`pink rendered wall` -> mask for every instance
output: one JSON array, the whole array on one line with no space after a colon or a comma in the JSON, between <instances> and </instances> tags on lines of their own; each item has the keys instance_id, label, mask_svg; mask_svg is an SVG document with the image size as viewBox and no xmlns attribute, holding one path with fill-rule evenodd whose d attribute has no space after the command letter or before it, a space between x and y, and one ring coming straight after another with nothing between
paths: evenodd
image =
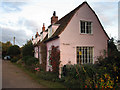
<instances>
[{"instance_id":1,"label":"pink rendered wall","mask_svg":"<svg viewBox=\"0 0 120 90\"><path fill-rule=\"evenodd\" d=\"M41 50L40 46L36 46L35 48L34 46L34 57L39 59L39 63L41 64L42 63L41 58ZM38 50L38 48L39 48L39 49Z\"/></svg>"},{"instance_id":2,"label":"pink rendered wall","mask_svg":"<svg viewBox=\"0 0 120 90\"><path fill-rule=\"evenodd\" d=\"M100 56L100 51L104 50L103 49L107 50L107 40L108 38L103 31L100 24L99 23L95 15L87 5L88 4L84 4L77 12L73 17L65 29L60 35L60 60L62 61L61 64L63 64L63 65L68 63L68 61L71 61L72 64L76 64L77 63L76 60L76 46L91 46L93 47L94 59L93 63L94 63L97 57ZM93 33L92 35L84 34L80 34L80 20L91 21L92 21L92 27Z\"/></svg>"},{"instance_id":3,"label":"pink rendered wall","mask_svg":"<svg viewBox=\"0 0 120 90\"><path fill-rule=\"evenodd\" d=\"M41 38L41 36L38 36L38 37L32 40L33 45L34 44L38 42Z\"/></svg>"},{"instance_id":4,"label":"pink rendered wall","mask_svg":"<svg viewBox=\"0 0 120 90\"><path fill-rule=\"evenodd\" d=\"M52 25L52 27L54 31L53 34L55 32L59 25Z\"/></svg>"},{"instance_id":5,"label":"pink rendered wall","mask_svg":"<svg viewBox=\"0 0 120 90\"><path fill-rule=\"evenodd\" d=\"M46 71L49 71L49 69L52 70L51 66L50 68L49 65L49 61L48 63L49 57L48 51L51 50L51 46L54 45L55 46L59 46L59 42L60 42L59 38L54 40L53 41L47 42L46 46L47 44L47 60Z\"/></svg>"}]
</instances>

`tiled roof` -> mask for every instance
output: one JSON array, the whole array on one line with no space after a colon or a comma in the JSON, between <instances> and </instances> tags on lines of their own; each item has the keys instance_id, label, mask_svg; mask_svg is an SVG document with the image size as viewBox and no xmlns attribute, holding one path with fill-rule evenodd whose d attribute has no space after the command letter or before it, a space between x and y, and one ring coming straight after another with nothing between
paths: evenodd
<instances>
[{"instance_id":1,"label":"tiled roof","mask_svg":"<svg viewBox=\"0 0 120 90\"><path fill-rule=\"evenodd\" d=\"M44 39L40 42L37 43L40 44L45 42L43 41L46 41L48 37L48 34L47 34Z\"/></svg>"},{"instance_id":2,"label":"tiled roof","mask_svg":"<svg viewBox=\"0 0 120 90\"><path fill-rule=\"evenodd\" d=\"M43 44L45 40L46 41L48 37L48 33L42 41L39 40L36 45L35 43L34 46L34 47L40 45L42 42Z\"/></svg>"}]
</instances>

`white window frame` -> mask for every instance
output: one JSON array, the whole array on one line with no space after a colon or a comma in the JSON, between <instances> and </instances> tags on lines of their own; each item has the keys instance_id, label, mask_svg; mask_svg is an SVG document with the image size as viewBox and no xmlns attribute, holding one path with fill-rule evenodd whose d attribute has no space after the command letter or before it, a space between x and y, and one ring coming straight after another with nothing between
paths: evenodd
<instances>
[{"instance_id":1,"label":"white window frame","mask_svg":"<svg viewBox=\"0 0 120 90\"><path fill-rule=\"evenodd\" d=\"M48 62L50 67L52 67L52 64L51 66L50 62L51 50L49 50L48 53Z\"/></svg>"},{"instance_id":2,"label":"white window frame","mask_svg":"<svg viewBox=\"0 0 120 90\"><path fill-rule=\"evenodd\" d=\"M92 31L93 27L92 29L93 25L92 21L90 21L80 20L79 25L80 34L93 34L93 29ZM91 33L86 33L87 32L86 27L88 22L92 23L91 24ZM83 33L81 31L81 22L85 22L85 33Z\"/></svg>"},{"instance_id":3,"label":"white window frame","mask_svg":"<svg viewBox=\"0 0 120 90\"><path fill-rule=\"evenodd\" d=\"M94 47L92 46L76 46L76 63L78 64L83 64L92 63L93 65L94 61ZM86 58L85 49L87 49L87 59L84 58ZM78 52L80 52L81 50L82 54L83 55L78 55ZM80 62L79 60L81 60L81 63ZM85 61L86 59L87 61L88 62ZM89 51L92 50L91 52ZM78 50L79 50L80 51L78 51ZM89 52L89 53L88 54L88 52ZM84 62L83 63L83 61L84 61Z\"/></svg>"},{"instance_id":4,"label":"white window frame","mask_svg":"<svg viewBox=\"0 0 120 90\"><path fill-rule=\"evenodd\" d=\"M52 25L48 30L48 38L52 36L53 32L52 31Z\"/></svg>"},{"instance_id":5,"label":"white window frame","mask_svg":"<svg viewBox=\"0 0 120 90\"><path fill-rule=\"evenodd\" d=\"M43 32L41 35L41 42L43 39Z\"/></svg>"}]
</instances>

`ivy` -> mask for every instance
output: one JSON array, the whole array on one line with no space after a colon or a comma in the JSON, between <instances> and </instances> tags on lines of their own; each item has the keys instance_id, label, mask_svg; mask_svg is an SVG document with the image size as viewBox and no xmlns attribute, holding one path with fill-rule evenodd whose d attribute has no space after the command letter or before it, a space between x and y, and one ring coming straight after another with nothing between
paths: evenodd
<instances>
[{"instance_id":1,"label":"ivy","mask_svg":"<svg viewBox=\"0 0 120 90\"><path fill-rule=\"evenodd\" d=\"M50 58L52 67L52 72L59 74L59 70L60 58L60 49L59 51L58 46L50 46L52 47L51 52Z\"/></svg>"},{"instance_id":2,"label":"ivy","mask_svg":"<svg viewBox=\"0 0 120 90\"><path fill-rule=\"evenodd\" d=\"M47 57L46 59L47 55L47 49L46 44L42 43L40 45L41 49L41 53L40 51L41 55L42 67L45 72L46 70L46 63Z\"/></svg>"}]
</instances>

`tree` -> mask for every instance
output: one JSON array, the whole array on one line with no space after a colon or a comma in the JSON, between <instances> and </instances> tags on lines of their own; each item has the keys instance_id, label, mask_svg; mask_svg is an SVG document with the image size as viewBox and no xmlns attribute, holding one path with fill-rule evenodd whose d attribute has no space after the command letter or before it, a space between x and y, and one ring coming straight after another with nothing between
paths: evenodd
<instances>
[{"instance_id":1,"label":"tree","mask_svg":"<svg viewBox=\"0 0 120 90\"><path fill-rule=\"evenodd\" d=\"M20 54L20 49L18 45L13 45L15 46L10 46L8 49L7 54L11 56L12 57L14 57Z\"/></svg>"},{"instance_id":2,"label":"tree","mask_svg":"<svg viewBox=\"0 0 120 90\"><path fill-rule=\"evenodd\" d=\"M116 45L114 44L114 40L115 39L111 38L108 43L108 56L114 56L117 52L118 54L118 51Z\"/></svg>"},{"instance_id":3,"label":"tree","mask_svg":"<svg viewBox=\"0 0 120 90\"><path fill-rule=\"evenodd\" d=\"M100 69L104 72L102 73L106 72L110 74L113 79L114 77L114 83L116 83L120 82L120 72L119 74L120 70L120 51L119 53L115 44L114 45L114 40L115 39L111 38L108 43L108 57L104 58L106 59L101 60L97 66L101 66L98 68L102 68ZM117 80L118 78L118 82Z\"/></svg>"},{"instance_id":4,"label":"tree","mask_svg":"<svg viewBox=\"0 0 120 90\"><path fill-rule=\"evenodd\" d=\"M34 48L34 47L31 40L26 42L28 43L26 44L22 47L22 54L23 58L25 56L33 56Z\"/></svg>"},{"instance_id":5,"label":"tree","mask_svg":"<svg viewBox=\"0 0 120 90\"><path fill-rule=\"evenodd\" d=\"M8 48L13 45L12 44L10 41L8 41L5 43L0 42L2 43L2 57L6 56L7 54Z\"/></svg>"},{"instance_id":6,"label":"tree","mask_svg":"<svg viewBox=\"0 0 120 90\"><path fill-rule=\"evenodd\" d=\"M112 50L117 51L117 48L115 44L114 43L114 38L111 38L108 43L108 47L112 52Z\"/></svg>"}]
</instances>

